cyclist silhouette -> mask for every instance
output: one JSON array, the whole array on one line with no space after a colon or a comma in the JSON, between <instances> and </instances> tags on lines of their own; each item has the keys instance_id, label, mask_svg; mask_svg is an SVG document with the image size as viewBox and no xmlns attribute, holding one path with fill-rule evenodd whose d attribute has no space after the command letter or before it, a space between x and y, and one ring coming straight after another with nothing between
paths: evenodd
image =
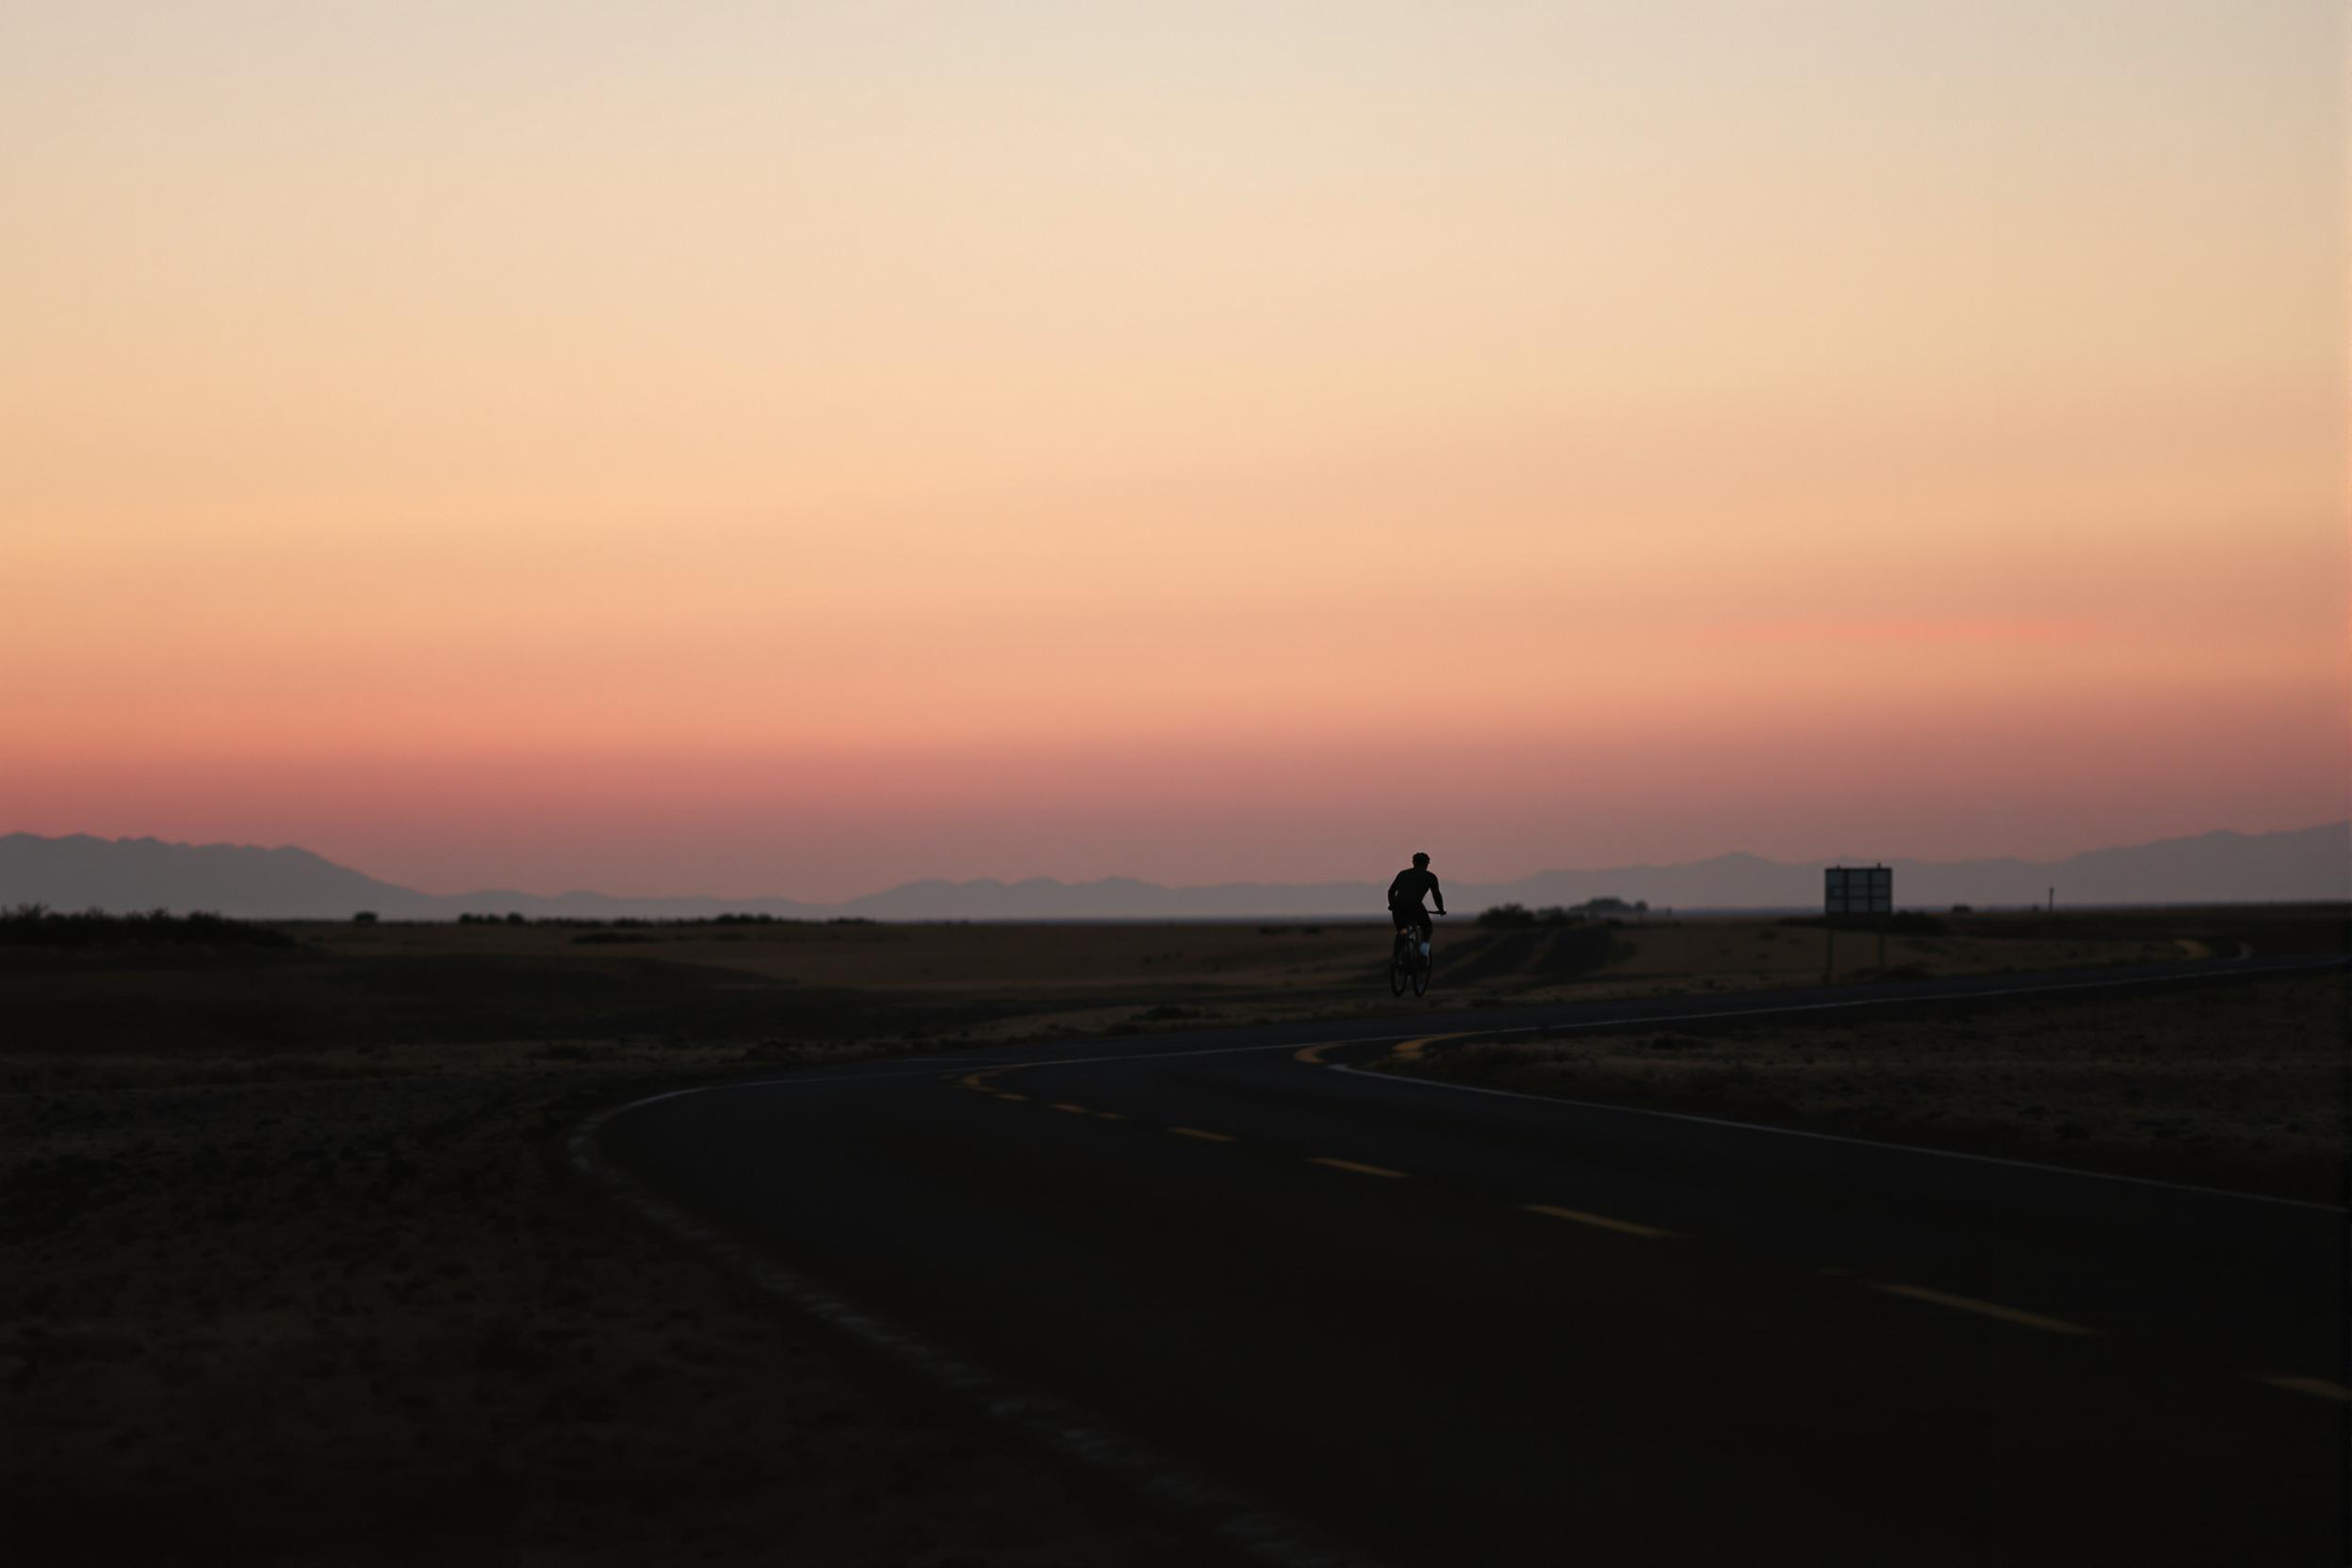
<instances>
[{"instance_id":1,"label":"cyclist silhouette","mask_svg":"<svg viewBox=\"0 0 2352 1568\"><path fill-rule=\"evenodd\" d=\"M1387 896L1394 927L1398 933L1410 928L1417 929L1422 957L1428 959L1434 925L1429 910L1421 903L1425 896L1434 897L1436 914L1446 913L1438 879L1427 869L1431 858L1426 853L1415 853L1410 869L1399 872L1389 886Z\"/></svg>"}]
</instances>

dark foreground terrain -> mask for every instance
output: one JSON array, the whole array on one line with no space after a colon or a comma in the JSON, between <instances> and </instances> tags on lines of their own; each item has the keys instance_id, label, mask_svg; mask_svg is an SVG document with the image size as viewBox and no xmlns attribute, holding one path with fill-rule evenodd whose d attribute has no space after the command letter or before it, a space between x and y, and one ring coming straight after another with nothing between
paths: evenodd
<instances>
[{"instance_id":1,"label":"dark foreground terrain","mask_svg":"<svg viewBox=\"0 0 2352 1568\"><path fill-rule=\"evenodd\" d=\"M1919 1010L1903 1018L1779 1012L1719 1021L1693 1019L1641 1027L1581 1027L1413 1052L1381 1066L1432 1081L1699 1114L2336 1204L2345 1203L2352 1125L2347 1125L2347 1020L2352 1020L2352 981L2342 970L2135 994L2067 990L2017 999L1999 1008Z\"/></svg>"},{"instance_id":2,"label":"dark foreground terrain","mask_svg":"<svg viewBox=\"0 0 2352 1568\"><path fill-rule=\"evenodd\" d=\"M814 1274L895 1327L843 1327L902 1352L904 1328L1091 1413L1076 1419L1147 1439L1169 1469L1237 1492L1204 1510L1236 1541L1279 1540L1289 1562L1325 1549L1396 1563L1742 1560L1799 1563L2335 1562L2344 1553L2343 1211L2078 1171L1531 1097L1360 1070L1413 1039L1359 1020L986 1052L956 1064L821 1070L646 1102L611 1119L604 1152L694 1231L714 1222L797 1277ZM1620 1001L1427 1017L1416 1028L1564 1028L1778 1004L1842 1013L2006 1006L2014 983L1996 977L1708 1000ZM2016 983L2187 996L2260 972L2257 959L2220 974L2186 966L2023 977ZM791 1278L777 1288L822 1312L828 1298Z\"/></svg>"},{"instance_id":3,"label":"dark foreground terrain","mask_svg":"<svg viewBox=\"0 0 2352 1568\"><path fill-rule=\"evenodd\" d=\"M12 1531L53 1560L1054 1562L1193 1560L1201 1523L1152 1511L774 1301L616 1209L569 1169L565 1141L592 1111L684 1084L812 1070L894 1054L950 1103L1044 1119L988 1127L986 1148L927 1143L871 1172L813 1171L776 1193L773 1215L930 1235L875 1210L886 1182L1017 1170L1006 1152L1129 1126L956 1086L964 1071L1033 1054L1152 1050L1168 1032L1252 1024L1400 1037L1467 1004L1478 1017L1819 981L1818 933L1772 922L1622 929L1601 942L1561 932L1445 932L1440 988L1422 1004L1369 997L1381 934L1358 927L291 927L291 943L1 948L0 1210L9 1266L0 1286L0 1377L8 1380L5 1482ZM948 1256L916 1254L915 1316L959 1346L1000 1308L999 1205L1068 1223L1100 1210L1189 1270L1202 1303L1284 1344L1301 1321L1275 1285L1335 1247L1380 1266L1315 1286L1365 1353L1451 1361L1462 1334L1510 1346L1588 1405L1618 1341L1600 1298L1514 1292L1516 1238L1420 1221L1313 1186L1277 1205L1342 1203L1257 1246L1203 1254L1199 1225L1154 1219L1149 1191L1088 1156L981 1204ZM2342 1034L2342 982L2305 975L2199 990L2195 1013L2160 1002L2010 1014L1998 1037L2019 1060L2090 1061L2108 1019L2117 1043L2096 1074L2048 1073L2034 1092L2076 1163L2142 1171L2214 1118L2257 1129L2197 1156L2216 1183L2306 1192L2328 1180L2309 1152L2343 1127L2343 1090L2279 1043ZM2340 951L2341 911L2216 911L1948 927L1897 939L1887 972L1964 974L2213 954ZM1111 1259L1050 1298L1099 1301L1096 1322L1156 1377L1236 1388L1215 1338ZM1692 1052L1775 1087L1749 1112L1903 1141L1936 1141L1908 1089L1792 1094L1767 1041ZM2197 1412L2189 1426L2310 1428L2290 1451L2340 1462L2341 1405L2251 1379L2258 1371L2340 1387L2344 1373L2281 1343L2276 1363L2219 1365L2217 1382L2283 1403ZM1984 1053L1991 1013L1845 1025L1838 1060L1927 1064L1919 1086L1950 1086L1956 1028ZM1943 1349L1960 1381L1919 1404L1919 1422L1973 1421L1987 1390L2050 1370L1966 1335ZM1259 1368L1239 1406L1340 1446L1360 1443L1344 1408ZM1724 1111L1724 1087L1699 1075L1580 1085L1576 1097ZM1468 1413L1422 1435L1513 1463ZM2261 1493L2308 1527L2311 1482L2289 1464ZM1571 1271L1652 1311L1617 1260L1589 1258ZM1726 1418L1694 1371L1674 1423ZM1123 1375L1080 1370L1062 1393L1105 1404ZM1723 1321L1691 1318L1703 1367L1729 1353ZM1457 1296L1415 1304L1388 1282L1451 1277ZM1721 1298L1720 1279L1649 1282L1684 1302ZM1729 1453L1775 1440L1744 1418L1721 1427ZM1841 1409L1850 1376L1818 1380L1807 1408ZM1240 1146L1154 1131L1173 1150L1247 1154ZM1645 1239L1576 1221L1519 1216L1597 1240ZM1399 1181L1327 1166L1307 1172L1382 1191ZM1412 1478L1411 1450L1350 1466ZM1592 1052L1682 1062L1681 1046ZM1302 1085L1365 1081L1292 1063ZM1870 1317L1855 1344L1914 1332ZM1794 1517L1751 1496L1767 1534ZM2261 1152L2275 1118L2286 1159ZM892 1247L849 1247L876 1268Z\"/></svg>"}]
</instances>

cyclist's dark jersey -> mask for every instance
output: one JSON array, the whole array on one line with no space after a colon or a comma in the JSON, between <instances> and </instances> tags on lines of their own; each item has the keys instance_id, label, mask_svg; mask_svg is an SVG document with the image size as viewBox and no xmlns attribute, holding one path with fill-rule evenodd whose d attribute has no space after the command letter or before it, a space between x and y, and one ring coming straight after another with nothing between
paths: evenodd
<instances>
[{"instance_id":1,"label":"cyclist's dark jersey","mask_svg":"<svg viewBox=\"0 0 2352 1568\"><path fill-rule=\"evenodd\" d=\"M1439 909L1443 910L1444 901L1437 877L1425 869L1410 868L1397 874L1388 890L1388 901L1392 909L1406 908L1420 909L1424 896L1434 896Z\"/></svg>"}]
</instances>

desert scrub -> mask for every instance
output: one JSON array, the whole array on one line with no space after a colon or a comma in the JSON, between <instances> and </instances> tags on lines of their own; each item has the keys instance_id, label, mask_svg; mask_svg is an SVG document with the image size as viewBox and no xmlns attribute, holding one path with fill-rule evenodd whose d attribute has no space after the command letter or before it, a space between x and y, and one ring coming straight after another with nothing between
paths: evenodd
<instances>
[{"instance_id":1,"label":"desert scrub","mask_svg":"<svg viewBox=\"0 0 2352 1568\"><path fill-rule=\"evenodd\" d=\"M1850 1017L1847 1021L1581 1033L1513 1044L1477 1044L1380 1064L1386 1070L1641 1108L1675 1111L2065 1164L2326 1202L2344 1201L2352 1129L2352 1094L2343 1045L2348 978L2343 972L2222 982L2094 1000L2041 1001L1934 1016Z\"/></svg>"},{"instance_id":2,"label":"desert scrub","mask_svg":"<svg viewBox=\"0 0 2352 1568\"><path fill-rule=\"evenodd\" d=\"M817 1343L762 1298L627 1219L568 1172L561 1143L590 1110L653 1084L586 1067L542 1071L0 1096L0 1224L11 1263L0 1281L0 1379L8 1380L10 1441L0 1451L10 1545L24 1561L163 1562L519 1561L576 1564L696 1561L1025 1564L1183 1560L1155 1527L1066 1487L1057 1471L910 1397Z\"/></svg>"},{"instance_id":3,"label":"desert scrub","mask_svg":"<svg viewBox=\"0 0 2352 1568\"><path fill-rule=\"evenodd\" d=\"M63 914L33 903L0 911L0 945L44 948L99 948L187 945L212 947L291 948L299 945L294 938L273 927L201 911L180 916L163 908L145 913L118 915L97 910Z\"/></svg>"}]
</instances>

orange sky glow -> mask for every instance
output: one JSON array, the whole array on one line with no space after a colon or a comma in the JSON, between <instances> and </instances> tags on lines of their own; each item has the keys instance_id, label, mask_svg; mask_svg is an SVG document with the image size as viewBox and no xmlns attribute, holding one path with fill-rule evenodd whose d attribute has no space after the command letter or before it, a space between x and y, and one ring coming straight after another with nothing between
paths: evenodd
<instances>
[{"instance_id":1,"label":"orange sky glow","mask_svg":"<svg viewBox=\"0 0 2352 1568\"><path fill-rule=\"evenodd\" d=\"M2344 22L2328 0L1381 5L655 5L503 0L357 8L230 3L0 8L0 829L299 844L409 886L843 897L919 875L1380 878L1416 846L1459 878L1695 856L2053 855L2175 833L2304 826L2348 811Z\"/></svg>"}]
</instances>

